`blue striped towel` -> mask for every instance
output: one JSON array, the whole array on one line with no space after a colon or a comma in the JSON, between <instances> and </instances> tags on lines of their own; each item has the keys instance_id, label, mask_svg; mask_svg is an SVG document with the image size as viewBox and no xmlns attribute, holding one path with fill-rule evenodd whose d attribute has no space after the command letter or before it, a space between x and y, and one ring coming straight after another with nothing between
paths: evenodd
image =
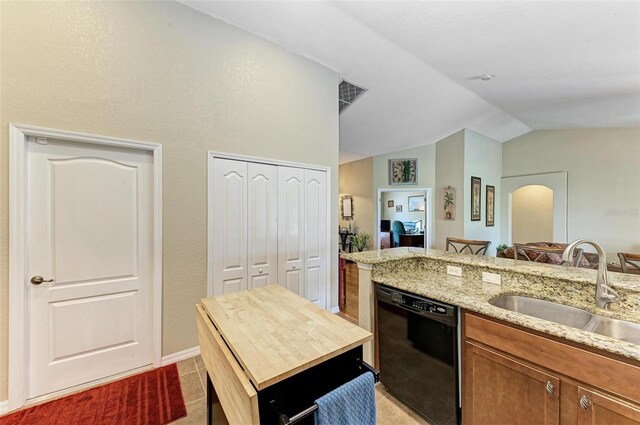
<instances>
[{"instance_id":1,"label":"blue striped towel","mask_svg":"<svg viewBox=\"0 0 640 425\"><path fill-rule=\"evenodd\" d=\"M375 397L374 378L372 373L367 372L323 396L314 402L318 405L318 409L315 414L315 425L375 425L376 421L376 412Z\"/></svg>"}]
</instances>

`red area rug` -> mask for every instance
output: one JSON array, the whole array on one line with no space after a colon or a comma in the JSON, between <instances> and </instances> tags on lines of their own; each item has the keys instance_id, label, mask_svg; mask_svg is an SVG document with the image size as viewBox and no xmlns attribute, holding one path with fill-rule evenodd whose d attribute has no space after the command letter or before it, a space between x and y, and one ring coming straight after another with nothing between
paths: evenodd
<instances>
[{"instance_id":1,"label":"red area rug","mask_svg":"<svg viewBox=\"0 0 640 425\"><path fill-rule=\"evenodd\" d=\"M186 416L186 408L183 398L177 366L173 364L124 379L13 413L0 418L0 425L52 425L91 424L114 425L157 425L166 424Z\"/></svg>"}]
</instances>

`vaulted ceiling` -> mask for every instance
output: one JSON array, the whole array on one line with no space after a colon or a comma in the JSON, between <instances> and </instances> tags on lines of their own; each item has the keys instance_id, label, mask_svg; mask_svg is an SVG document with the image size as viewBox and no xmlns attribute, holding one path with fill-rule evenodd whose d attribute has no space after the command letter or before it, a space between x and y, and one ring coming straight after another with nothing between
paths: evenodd
<instances>
[{"instance_id":1,"label":"vaulted ceiling","mask_svg":"<svg viewBox=\"0 0 640 425\"><path fill-rule=\"evenodd\" d=\"M341 162L435 142L463 128L468 128L504 142L534 129L625 127L640 127L640 2L596 1L567 2L559 1L436 1L312 2L270 1L256 2L183 0L185 4L244 29L336 70L343 78L369 90L340 115ZM481 81L479 76L495 74L490 81Z\"/></svg>"}]
</instances>

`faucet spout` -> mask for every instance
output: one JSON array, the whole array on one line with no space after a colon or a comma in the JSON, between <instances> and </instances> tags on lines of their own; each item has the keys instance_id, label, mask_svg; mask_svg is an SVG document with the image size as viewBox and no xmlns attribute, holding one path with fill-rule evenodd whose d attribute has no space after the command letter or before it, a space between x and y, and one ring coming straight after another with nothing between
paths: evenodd
<instances>
[{"instance_id":1,"label":"faucet spout","mask_svg":"<svg viewBox=\"0 0 640 425\"><path fill-rule=\"evenodd\" d=\"M567 246L562 254L563 261L570 261L573 257L573 253L576 247L583 244L587 244L593 246L596 250L599 257L599 261L596 284L596 307L607 309L610 303L618 301L619 295L608 285L608 276L606 258L606 253L603 247L596 242L588 239L578 239Z\"/></svg>"}]
</instances>

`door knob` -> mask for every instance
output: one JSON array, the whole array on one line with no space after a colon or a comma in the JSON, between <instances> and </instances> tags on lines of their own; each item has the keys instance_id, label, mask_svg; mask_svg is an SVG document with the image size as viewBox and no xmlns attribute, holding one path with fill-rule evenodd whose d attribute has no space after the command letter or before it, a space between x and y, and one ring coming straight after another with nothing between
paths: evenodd
<instances>
[{"instance_id":1,"label":"door knob","mask_svg":"<svg viewBox=\"0 0 640 425\"><path fill-rule=\"evenodd\" d=\"M263 273L263 269L261 267L259 270L260 275L261 274Z\"/></svg>"},{"instance_id":2,"label":"door knob","mask_svg":"<svg viewBox=\"0 0 640 425\"><path fill-rule=\"evenodd\" d=\"M292 266L293 269L296 269L297 267L296 263L295 265L294 263Z\"/></svg>"},{"instance_id":3,"label":"door knob","mask_svg":"<svg viewBox=\"0 0 640 425\"><path fill-rule=\"evenodd\" d=\"M51 279L45 280L42 276L38 275L34 275L30 280L30 282L34 285L39 285L44 282L52 282L55 280Z\"/></svg>"}]
</instances>

